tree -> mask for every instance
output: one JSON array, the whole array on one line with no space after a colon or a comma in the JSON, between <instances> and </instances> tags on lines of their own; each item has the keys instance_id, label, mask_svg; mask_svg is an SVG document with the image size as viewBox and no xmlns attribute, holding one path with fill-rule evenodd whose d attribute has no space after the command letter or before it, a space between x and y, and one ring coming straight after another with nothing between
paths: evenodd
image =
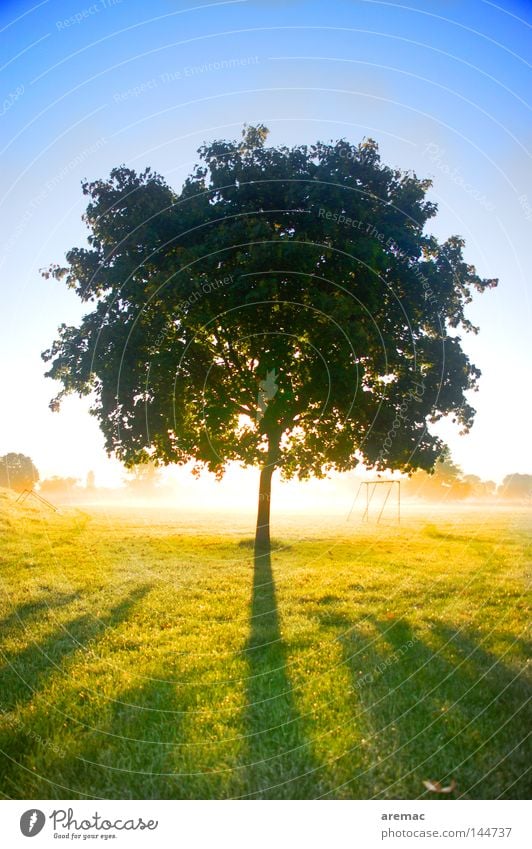
<instances>
[{"instance_id":1,"label":"tree","mask_svg":"<svg viewBox=\"0 0 532 849\"><path fill-rule=\"evenodd\" d=\"M39 479L39 474L30 457L19 453L12 452L0 457L0 486L13 489L17 491L22 491L25 489L32 489Z\"/></svg>"},{"instance_id":2,"label":"tree","mask_svg":"<svg viewBox=\"0 0 532 849\"><path fill-rule=\"evenodd\" d=\"M445 447L433 468L428 472L421 470L416 471L403 485L405 494L420 498L431 500L452 499L464 499L473 494L473 487L464 476L461 468L452 459L449 449Z\"/></svg>"},{"instance_id":3,"label":"tree","mask_svg":"<svg viewBox=\"0 0 532 849\"><path fill-rule=\"evenodd\" d=\"M39 491L44 495L71 495L78 483L78 479L73 477L52 476L51 478L43 480L40 484Z\"/></svg>"},{"instance_id":4,"label":"tree","mask_svg":"<svg viewBox=\"0 0 532 849\"><path fill-rule=\"evenodd\" d=\"M508 499L525 500L530 500L532 497L532 475L526 474L513 473L505 476L499 490L499 494L503 497Z\"/></svg>"},{"instance_id":5,"label":"tree","mask_svg":"<svg viewBox=\"0 0 532 849\"><path fill-rule=\"evenodd\" d=\"M129 473L125 480L126 486L133 491L139 494L153 492L160 483L161 475L160 469L156 465L154 461L150 460L145 462L137 464L130 468Z\"/></svg>"},{"instance_id":6,"label":"tree","mask_svg":"<svg viewBox=\"0 0 532 849\"><path fill-rule=\"evenodd\" d=\"M354 468L361 461L372 468L431 469L443 446L426 426L449 414L467 432L475 414L464 393L476 387L480 373L464 353L456 328L477 332L463 312L474 291L482 292L498 281L478 278L475 269L462 258L463 240L454 235L441 244L423 229L437 209L425 196L431 182L381 164L376 142L366 139L356 147L345 140L292 147L266 147L266 127L245 127L241 141L216 141L199 149L200 162L178 193L149 168L139 174L124 166L112 170L109 179L82 183L89 200L85 218L90 231L88 247L71 249L65 266L51 265L43 276L64 279L91 308L78 326L61 325L58 338L42 357L52 365L46 375L63 383L51 406L56 410L64 393L94 394L93 411L105 436L107 448L130 466L149 458L161 464L194 462L196 471L205 465L220 478L229 462L261 466L255 548L268 550L272 472L301 479Z\"/></svg>"},{"instance_id":7,"label":"tree","mask_svg":"<svg viewBox=\"0 0 532 849\"><path fill-rule=\"evenodd\" d=\"M478 476L469 474L464 476L463 480L470 488L470 494L475 498L490 498L494 497L496 489L496 483L491 480L484 481Z\"/></svg>"}]
</instances>

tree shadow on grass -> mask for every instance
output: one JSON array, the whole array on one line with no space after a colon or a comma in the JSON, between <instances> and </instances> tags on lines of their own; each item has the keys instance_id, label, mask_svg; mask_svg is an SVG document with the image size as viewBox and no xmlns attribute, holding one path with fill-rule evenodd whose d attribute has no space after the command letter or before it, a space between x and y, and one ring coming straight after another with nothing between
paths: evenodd
<instances>
[{"instance_id":1,"label":"tree shadow on grass","mask_svg":"<svg viewBox=\"0 0 532 849\"><path fill-rule=\"evenodd\" d=\"M303 776L317 771L312 754L311 744L306 735L302 720L296 706L287 670L287 650L281 636L278 608L270 554L255 554L250 624L250 634L246 650L248 662L247 703L245 718L246 766L242 771L242 795L257 798L285 798L296 799L313 797L319 793L308 793L313 782Z\"/></svg>"},{"instance_id":2,"label":"tree shadow on grass","mask_svg":"<svg viewBox=\"0 0 532 849\"><path fill-rule=\"evenodd\" d=\"M102 798L151 799L218 799L230 797L242 769L231 754L241 749L237 729L224 730L222 706L213 705L197 686L181 687L178 682L153 677L144 679L140 684L122 692L115 699L108 699L99 710L99 720L95 728L80 729L80 739L76 751L60 768L68 787L74 788L69 797L90 792ZM207 732L196 724L203 710L209 715Z\"/></svg>"},{"instance_id":3,"label":"tree shadow on grass","mask_svg":"<svg viewBox=\"0 0 532 849\"><path fill-rule=\"evenodd\" d=\"M100 798L151 799L198 798L184 791L179 776L174 775L173 752L180 744L183 736L181 730L184 711L179 709L174 684L163 680L147 679L138 685L122 692L114 699L110 698L103 701L93 727L81 727L76 748L64 762L58 764L62 784L70 788L69 798L82 798L88 793Z\"/></svg>"},{"instance_id":4,"label":"tree shadow on grass","mask_svg":"<svg viewBox=\"0 0 532 849\"><path fill-rule=\"evenodd\" d=\"M376 735L382 758L374 795L381 798L416 798L425 794L424 780L436 780L448 786L453 779L458 780L457 767L463 757L464 749L471 746L471 736L465 728L467 724L461 699L467 687L462 675L437 641L432 645L420 639L407 620L388 621L369 616L367 621L374 626L379 658L371 673L371 691L369 709L375 717Z\"/></svg>"},{"instance_id":5,"label":"tree shadow on grass","mask_svg":"<svg viewBox=\"0 0 532 849\"><path fill-rule=\"evenodd\" d=\"M508 792L508 798L526 798L527 789L514 783L525 772L527 761L519 746L525 727L523 714L526 698L523 682L515 678L516 672L479 646L479 637L459 631L451 625L438 622L430 623L430 629L421 640L406 620L385 621L372 616L365 617L363 634L347 617L336 616L333 625L344 629L340 637L346 665L351 669L354 689L358 694L366 720L372 728L373 768L352 777L347 794L355 798L446 798L427 793L422 781L429 779L448 785L454 778L458 787L452 798L495 798ZM518 718L518 728L509 718Z\"/></svg>"},{"instance_id":6,"label":"tree shadow on grass","mask_svg":"<svg viewBox=\"0 0 532 849\"><path fill-rule=\"evenodd\" d=\"M287 649L281 638L279 618L270 557L257 556L255 560L250 617L250 633L245 649L247 665L246 688L246 706L243 711L241 736L228 725L229 739L223 739L225 727L223 721L218 722L216 712L194 688L183 691L165 680L152 680L121 694L101 728L105 730L85 734L82 748L63 768L70 786L87 788L105 798L224 798L231 796L274 798L304 798L313 795L315 765L292 691L287 671ZM198 734L195 716L202 703L213 715L209 728L211 736L206 739L191 734Z\"/></svg>"},{"instance_id":7,"label":"tree shadow on grass","mask_svg":"<svg viewBox=\"0 0 532 849\"><path fill-rule=\"evenodd\" d=\"M463 752L463 775L461 793L472 798L481 798L486 784L496 787L501 798L530 798L532 784L529 769L530 759L529 730L532 724L532 683L526 668L527 641L520 639L513 640L509 634L504 635L506 645L500 656L487 649L492 634L488 634L486 639L467 628L459 628L439 621L432 623L432 629L444 651L452 655L454 663L458 665L465 692L461 702L461 710L470 723L483 733L479 751ZM518 655L519 662L512 663L513 648Z\"/></svg>"},{"instance_id":8,"label":"tree shadow on grass","mask_svg":"<svg viewBox=\"0 0 532 849\"><path fill-rule=\"evenodd\" d=\"M62 593L60 594L47 595L17 606L7 615L0 622L0 636L5 637L6 633L19 626L27 627L27 621L32 619L41 613L65 606L80 597L78 593Z\"/></svg>"},{"instance_id":9,"label":"tree shadow on grass","mask_svg":"<svg viewBox=\"0 0 532 849\"><path fill-rule=\"evenodd\" d=\"M105 615L97 618L88 614L78 616L64 623L39 643L34 642L18 652L4 653L4 664L0 671L0 691L2 695L2 710L5 728L0 735L0 778L5 782L18 771L18 763L22 761L27 753L38 748L39 740L32 727L20 719L19 713L46 685L50 677L56 673L69 674L65 664L72 656L85 650L88 643L100 639L109 628L113 628L125 620L134 606L145 596L149 589L149 585L143 585L133 590L127 597L123 598Z\"/></svg>"}]
</instances>

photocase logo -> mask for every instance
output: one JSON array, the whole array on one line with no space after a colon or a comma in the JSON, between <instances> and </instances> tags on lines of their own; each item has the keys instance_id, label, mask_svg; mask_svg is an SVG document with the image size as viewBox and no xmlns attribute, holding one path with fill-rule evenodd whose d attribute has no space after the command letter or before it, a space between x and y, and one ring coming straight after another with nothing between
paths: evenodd
<instances>
[{"instance_id":1,"label":"photocase logo","mask_svg":"<svg viewBox=\"0 0 532 849\"><path fill-rule=\"evenodd\" d=\"M23 813L20 819L20 828L23 835L27 837L33 837L40 833L40 832L44 826L46 819L44 813L37 809L30 809Z\"/></svg>"},{"instance_id":2,"label":"photocase logo","mask_svg":"<svg viewBox=\"0 0 532 849\"><path fill-rule=\"evenodd\" d=\"M259 386L259 390L257 400L257 404L256 421L259 422L264 415L269 402L269 401L273 399L278 390L278 387L276 383L276 373L274 369L268 372L265 380L260 381Z\"/></svg>"}]
</instances>

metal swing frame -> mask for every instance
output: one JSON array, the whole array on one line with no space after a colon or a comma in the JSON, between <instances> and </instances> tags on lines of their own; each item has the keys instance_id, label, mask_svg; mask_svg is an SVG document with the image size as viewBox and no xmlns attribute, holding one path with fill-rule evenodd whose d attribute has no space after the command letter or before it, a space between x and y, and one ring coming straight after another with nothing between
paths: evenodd
<instances>
[{"instance_id":1,"label":"metal swing frame","mask_svg":"<svg viewBox=\"0 0 532 849\"><path fill-rule=\"evenodd\" d=\"M362 517L362 521L369 522L369 512L372 500L378 485L387 485L388 489L377 519L377 525L380 521L383 513L390 496L396 486L397 497L396 501L397 509L397 524L401 523L401 480L384 480L380 479L370 481L362 481L361 485L365 486L366 490L366 506ZM370 487L374 487L373 488L370 495Z\"/></svg>"}]
</instances>

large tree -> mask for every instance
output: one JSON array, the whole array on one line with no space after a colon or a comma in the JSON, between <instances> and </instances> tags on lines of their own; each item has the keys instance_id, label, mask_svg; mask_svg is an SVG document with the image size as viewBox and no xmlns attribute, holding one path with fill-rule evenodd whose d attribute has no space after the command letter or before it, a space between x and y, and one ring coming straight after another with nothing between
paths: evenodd
<instances>
[{"instance_id":1,"label":"large tree","mask_svg":"<svg viewBox=\"0 0 532 849\"><path fill-rule=\"evenodd\" d=\"M122 165L106 179L82 184L89 201L84 219L90 231L87 247L72 248L64 265L53 265L43 274L63 279L91 307L78 326L60 326L58 338L42 356L52 364L47 374L63 384L51 407L56 410L64 393L90 394L108 448L130 467L149 458L155 462L205 465L220 478L229 462L261 467L256 548L269 549L270 490L273 471L299 479L352 469L359 461L374 469L431 469L443 446L427 426L449 414L467 431L475 415L465 393L475 388L480 373L464 353L457 330L476 331L463 313L472 296L497 282L480 278L462 256L463 241L455 235L441 244L424 230L437 207L425 197L431 181L382 165L376 143L369 139L356 146L345 140L292 147L266 147L267 129L261 125L245 128L240 141L216 141L199 149L200 162L178 193L149 168L140 174Z\"/></svg>"},{"instance_id":2,"label":"large tree","mask_svg":"<svg viewBox=\"0 0 532 849\"><path fill-rule=\"evenodd\" d=\"M0 458L0 486L13 489L17 491L22 491L25 489L32 489L39 479L39 473L30 457L20 453L10 452Z\"/></svg>"}]
</instances>

